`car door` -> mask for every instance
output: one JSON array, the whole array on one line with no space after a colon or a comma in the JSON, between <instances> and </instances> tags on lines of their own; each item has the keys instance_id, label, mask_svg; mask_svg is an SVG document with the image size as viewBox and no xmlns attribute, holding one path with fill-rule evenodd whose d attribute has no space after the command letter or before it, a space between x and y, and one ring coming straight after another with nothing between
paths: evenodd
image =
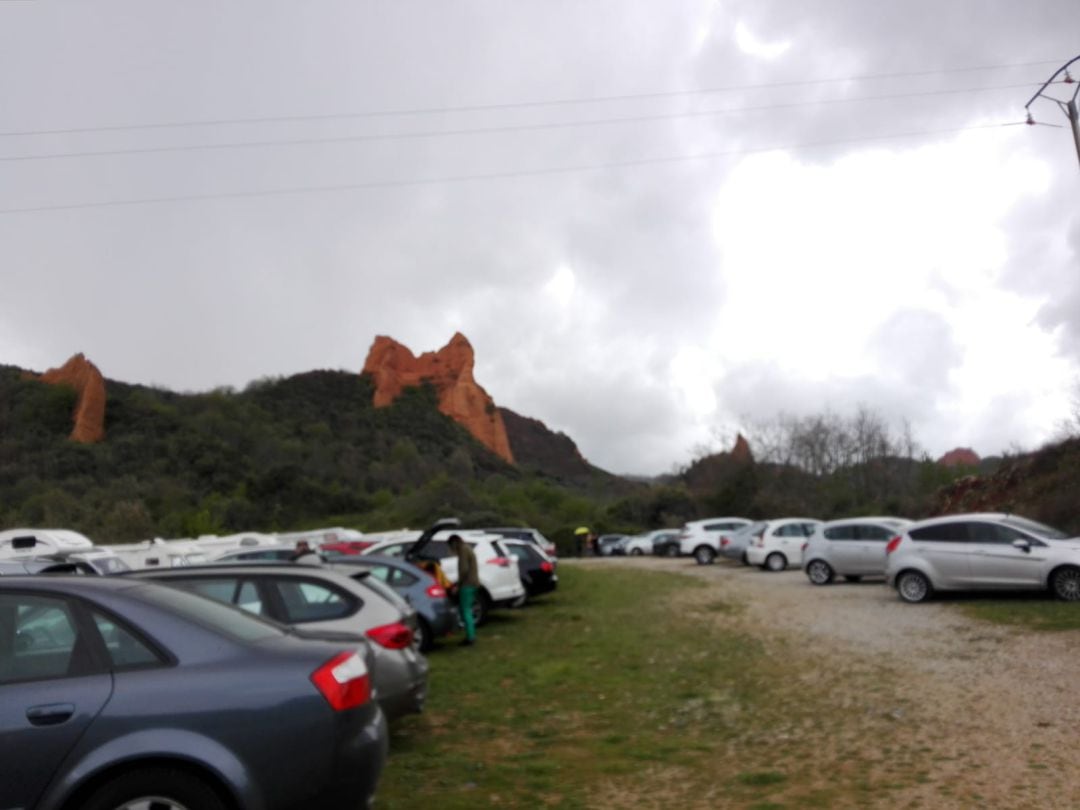
<instances>
[{"instance_id":1,"label":"car door","mask_svg":"<svg viewBox=\"0 0 1080 810\"><path fill-rule=\"evenodd\" d=\"M806 538L802 523L793 522L779 525L774 532L774 547L783 553L789 564L799 564L802 554L801 547Z\"/></svg>"},{"instance_id":2,"label":"car door","mask_svg":"<svg viewBox=\"0 0 1080 810\"><path fill-rule=\"evenodd\" d=\"M857 526L853 525L830 526L824 530L823 534L828 544L828 558L834 569L839 575L859 575L861 571L861 552L858 541L857 532Z\"/></svg>"},{"instance_id":3,"label":"car door","mask_svg":"<svg viewBox=\"0 0 1080 810\"><path fill-rule=\"evenodd\" d=\"M1047 556L1048 547L1043 543L1014 528L986 521L972 521L969 525L972 546L971 561L971 578L973 586L984 587L1021 588L1041 588L1041 572ZM1015 540L1024 540L1029 544L1028 551L1012 546Z\"/></svg>"},{"instance_id":4,"label":"car door","mask_svg":"<svg viewBox=\"0 0 1080 810\"><path fill-rule=\"evenodd\" d=\"M859 524L856 528L858 555L858 574L866 576L884 576L887 559L885 548L889 541L896 535L896 531L877 524Z\"/></svg>"},{"instance_id":5,"label":"car door","mask_svg":"<svg viewBox=\"0 0 1080 810\"><path fill-rule=\"evenodd\" d=\"M967 524L961 521L953 521L925 526L915 529L909 530L909 536L913 543L913 550L926 561L930 569L931 579L935 587L950 588L962 588L968 586L971 578L970 561L971 552Z\"/></svg>"},{"instance_id":6,"label":"car door","mask_svg":"<svg viewBox=\"0 0 1080 810\"><path fill-rule=\"evenodd\" d=\"M112 695L113 679L99 655L94 627L77 602L53 595L9 591L0 594L0 787L5 807L32 808L63 760L101 711Z\"/></svg>"}]
</instances>

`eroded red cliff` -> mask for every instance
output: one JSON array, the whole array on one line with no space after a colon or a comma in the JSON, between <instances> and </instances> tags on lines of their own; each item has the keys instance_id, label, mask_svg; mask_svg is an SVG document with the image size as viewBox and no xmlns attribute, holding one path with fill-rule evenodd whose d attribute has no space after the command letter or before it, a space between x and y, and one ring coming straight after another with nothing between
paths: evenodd
<instances>
[{"instance_id":1,"label":"eroded red cliff","mask_svg":"<svg viewBox=\"0 0 1080 810\"><path fill-rule=\"evenodd\" d=\"M492 399L473 377L474 357L473 349L466 337L457 332L446 346L435 352L427 352L417 357L404 345L389 337L377 336L370 349L363 371L372 375L375 384L374 405L382 408L393 402L405 388L419 385L426 380L438 391L440 411L464 426L477 440L508 462L514 462L504 422Z\"/></svg>"},{"instance_id":2,"label":"eroded red cliff","mask_svg":"<svg viewBox=\"0 0 1080 810\"><path fill-rule=\"evenodd\" d=\"M980 463L981 459L972 449L958 447L946 453L939 459L937 463L944 466L949 467L965 466L966 467L977 467Z\"/></svg>"},{"instance_id":3,"label":"eroded red cliff","mask_svg":"<svg viewBox=\"0 0 1080 810\"><path fill-rule=\"evenodd\" d=\"M80 353L73 356L61 367L48 370L37 378L41 381L48 384L71 386L76 392L77 398L73 416L74 424L70 439L82 443L97 443L105 438L105 418L106 394L104 378L95 365Z\"/></svg>"}]
</instances>

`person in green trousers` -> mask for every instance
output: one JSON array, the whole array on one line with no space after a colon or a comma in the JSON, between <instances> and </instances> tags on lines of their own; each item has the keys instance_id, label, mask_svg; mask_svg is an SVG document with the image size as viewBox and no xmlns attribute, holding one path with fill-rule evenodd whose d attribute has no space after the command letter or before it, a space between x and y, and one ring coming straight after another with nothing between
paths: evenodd
<instances>
[{"instance_id":1,"label":"person in green trousers","mask_svg":"<svg viewBox=\"0 0 1080 810\"><path fill-rule=\"evenodd\" d=\"M472 609L479 585L479 581L477 561L474 553L470 546L462 540L461 536L454 534L448 540L448 545L457 557L458 565L458 579L455 587L458 593L460 615L465 628L465 638L461 645L470 646L475 643L476 635L476 629Z\"/></svg>"}]
</instances>

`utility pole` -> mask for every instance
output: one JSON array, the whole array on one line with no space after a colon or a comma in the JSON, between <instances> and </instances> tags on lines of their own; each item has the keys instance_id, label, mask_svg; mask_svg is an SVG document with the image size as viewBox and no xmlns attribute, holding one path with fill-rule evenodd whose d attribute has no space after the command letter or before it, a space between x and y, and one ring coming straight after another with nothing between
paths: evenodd
<instances>
[{"instance_id":1,"label":"utility pole","mask_svg":"<svg viewBox=\"0 0 1080 810\"><path fill-rule=\"evenodd\" d=\"M1078 161L1080 161L1080 115L1078 111L1077 98L1080 93L1080 85L1070 74L1069 67L1080 60L1080 54L1066 63L1057 70L1051 76L1030 99L1025 106L1027 113L1027 124L1036 124L1030 109L1032 104L1040 98L1053 102L1064 112L1070 123L1074 140ZM1058 76L1064 76L1060 83L1066 85L1076 85L1070 98L1063 100L1047 94L1047 88L1058 81Z\"/></svg>"}]
</instances>

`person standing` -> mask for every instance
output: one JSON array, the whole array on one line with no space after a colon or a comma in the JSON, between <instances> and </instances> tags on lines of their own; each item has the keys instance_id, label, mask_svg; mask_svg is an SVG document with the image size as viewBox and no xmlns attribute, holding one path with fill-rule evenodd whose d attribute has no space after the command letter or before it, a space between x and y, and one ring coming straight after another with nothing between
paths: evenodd
<instances>
[{"instance_id":1,"label":"person standing","mask_svg":"<svg viewBox=\"0 0 1080 810\"><path fill-rule=\"evenodd\" d=\"M458 535L454 534L449 537L448 542L449 547L457 557L458 565L458 580L454 587L457 592L460 615L465 629L465 638L461 645L470 646L475 643L476 629L472 608L480 584L476 557L471 547Z\"/></svg>"}]
</instances>

